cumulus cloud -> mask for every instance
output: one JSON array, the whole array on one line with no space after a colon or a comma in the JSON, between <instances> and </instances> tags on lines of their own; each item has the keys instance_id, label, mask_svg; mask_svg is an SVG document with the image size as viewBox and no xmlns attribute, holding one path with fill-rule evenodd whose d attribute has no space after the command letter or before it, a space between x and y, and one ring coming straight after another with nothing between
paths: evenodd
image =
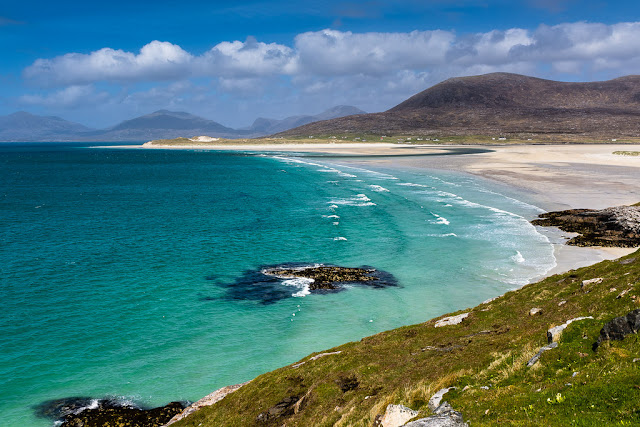
<instances>
[{"instance_id":1,"label":"cumulus cloud","mask_svg":"<svg viewBox=\"0 0 640 427\"><path fill-rule=\"evenodd\" d=\"M178 46L167 42L154 41L142 47L138 54L107 48L103 48L90 54L70 53L50 59L39 59L24 70L23 76L28 80L45 87L85 84L100 81L130 82L143 81L165 80L179 78L189 71L189 66L192 61L192 55L188 53Z\"/></svg>"},{"instance_id":2,"label":"cumulus cloud","mask_svg":"<svg viewBox=\"0 0 640 427\"><path fill-rule=\"evenodd\" d=\"M296 36L291 47L281 44L260 42L251 36L245 41L220 42L202 55L192 54L169 42L154 41L146 45L137 53L105 48L87 54L71 53L50 59L39 59L23 71L25 80L42 87L83 85L101 81L126 83L149 81L170 81L201 77L225 78L224 84L230 87L235 84L248 86L249 79L271 76L343 76L356 75L389 76L401 71L431 72L443 68L454 70L474 70L507 68L530 69L539 66L550 66L561 73L589 69L593 71L615 67L635 66L640 58L640 23L636 22L610 25L579 22L550 26L542 25L534 30L522 29L494 30L489 32L459 35L451 31L415 31L404 33L355 33L328 29L320 31L303 33Z\"/></svg>"},{"instance_id":3,"label":"cumulus cloud","mask_svg":"<svg viewBox=\"0 0 640 427\"><path fill-rule=\"evenodd\" d=\"M238 125L242 110L253 117L267 114L278 117L327 108L339 104L356 105L368 111L381 111L432 85L449 77L504 71L550 78L574 75L576 79L609 78L635 73L640 67L640 22L612 24L577 22L552 26L542 25L534 29L515 28L463 34L441 30L428 31L356 33L329 29L298 34L289 45L259 41L251 36L244 41L222 41L201 54L190 52L170 42L153 41L134 52L104 48L86 54L72 53L48 59L39 59L24 70L23 77L34 86L48 89L37 95L25 95L19 100L23 104L68 107L93 102L133 111L162 108L191 109L195 105L224 122ZM111 95L94 90L93 84L109 88Z\"/></svg>"},{"instance_id":4,"label":"cumulus cloud","mask_svg":"<svg viewBox=\"0 0 640 427\"><path fill-rule=\"evenodd\" d=\"M229 77L247 77L280 74L292 74L295 70L295 55L293 49L281 44L258 42L254 37L250 37L244 42L236 41L219 43L196 60L199 69L195 70L195 74Z\"/></svg>"}]
</instances>

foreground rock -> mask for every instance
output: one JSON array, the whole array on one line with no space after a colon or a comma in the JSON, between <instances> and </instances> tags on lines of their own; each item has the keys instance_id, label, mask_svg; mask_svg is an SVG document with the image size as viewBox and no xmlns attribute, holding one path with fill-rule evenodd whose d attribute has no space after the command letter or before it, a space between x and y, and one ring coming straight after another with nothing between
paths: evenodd
<instances>
[{"instance_id":1,"label":"foreground rock","mask_svg":"<svg viewBox=\"0 0 640 427\"><path fill-rule=\"evenodd\" d=\"M131 427L157 427L162 426L174 416L182 411L186 405L181 402L172 402L164 406L150 409L142 409L131 404L113 399L95 399L80 397L75 397L45 402L36 408L36 414L41 417L49 418L61 422L61 427L101 427L108 426Z\"/></svg>"},{"instance_id":2,"label":"foreground rock","mask_svg":"<svg viewBox=\"0 0 640 427\"><path fill-rule=\"evenodd\" d=\"M583 246L640 247L640 205L615 207L599 210L580 209L551 212L540 215L538 219L532 221L533 225L548 226L556 226L564 231L577 233L581 234L568 241L568 245Z\"/></svg>"},{"instance_id":3,"label":"foreground rock","mask_svg":"<svg viewBox=\"0 0 640 427\"><path fill-rule=\"evenodd\" d=\"M334 266L319 266L317 267L291 268L274 267L261 270L264 274L281 278L304 278L313 280L309 285L309 291L320 290L336 290L340 288L340 284L364 284L374 286L383 286L388 285L380 276L376 270L372 268L354 268Z\"/></svg>"},{"instance_id":4,"label":"foreground rock","mask_svg":"<svg viewBox=\"0 0 640 427\"><path fill-rule=\"evenodd\" d=\"M229 394L234 392L249 382L223 387L217 390L185 408L184 410L171 418L165 427L173 424L205 406L210 406L221 400Z\"/></svg>"},{"instance_id":5,"label":"foreground rock","mask_svg":"<svg viewBox=\"0 0 640 427\"><path fill-rule=\"evenodd\" d=\"M596 351L599 346L605 341L614 340L623 340L628 334L636 334L640 329L640 309L629 312L626 316L617 317L603 326L600 332L598 339L593 345L593 351Z\"/></svg>"}]
</instances>

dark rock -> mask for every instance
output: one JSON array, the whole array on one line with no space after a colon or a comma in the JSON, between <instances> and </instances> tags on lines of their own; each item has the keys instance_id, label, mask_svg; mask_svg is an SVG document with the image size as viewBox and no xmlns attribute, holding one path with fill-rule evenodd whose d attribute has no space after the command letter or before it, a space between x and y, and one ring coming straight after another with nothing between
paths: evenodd
<instances>
[{"instance_id":1,"label":"dark rock","mask_svg":"<svg viewBox=\"0 0 640 427\"><path fill-rule=\"evenodd\" d=\"M595 352L602 342L610 340L623 340L627 335L637 333L640 329L640 309L629 312L626 316L617 317L604 325L597 340L592 347Z\"/></svg>"},{"instance_id":2,"label":"dark rock","mask_svg":"<svg viewBox=\"0 0 640 427\"><path fill-rule=\"evenodd\" d=\"M295 411L295 407L299 400L300 400L300 396L291 396L285 398L279 402L274 406L268 410L259 414L256 419L257 421L262 423L266 423L278 418L292 415Z\"/></svg>"},{"instance_id":3,"label":"dark rock","mask_svg":"<svg viewBox=\"0 0 640 427\"><path fill-rule=\"evenodd\" d=\"M164 425L174 416L182 411L187 405L182 402L172 402L165 406L149 409L140 408L128 403L113 399L95 399L83 397L74 397L44 402L36 407L36 415L62 422L61 427L99 427L110 426L133 427L154 427Z\"/></svg>"},{"instance_id":4,"label":"dark rock","mask_svg":"<svg viewBox=\"0 0 640 427\"><path fill-rule=\"evenodd\" d=\"M311 267L298 269L274 268L264 269L262 273L281 278L304 278L313 279L309 286L309 290L315 290L326 289L333 290L338 289L338 285L344 283L349 283L370 284L366 282L376 282L381 279L375 275L376 270L367 268L353 268L333 266L322 266L318 267ZM370 283L375 287L375 283Z\"/></svg>"},{"instance_id":5,"label":"dark rock","mask_svg":"<svg viewBox=\"0 0 640 427\"><path fill-rule=\"evenodd\" d=\"M355 375L342 375L335 381L343 393L358 388L359 382Z\"/></svg>"},{"instance_id":6,"label":"dark rock","mask_svg":"<svg viewBox=\"0 0 640 427\"><path fill-rule=\"evenodd\" d=\"M551 212L540 215L538 219L532 221L533 225L548 226L555 226L567 232L579 233L580 235L568 241L567 244L578 246L600 246L623 247L633 247L640 246L640 206L621 206L599 210L580 209Z\"/></svg>"},{"instance_id":7,"label":"dark rock","mask_svg":"<svg viewBox=\"0 0 640 427\"><path fill-rule=\"evenodd\" d=\"M217 285L226 290L226 298L234 300L253 300L258 301L265 305L275 303L283 299L291 297L302 290L302 285L291 286L284 282L296 278L314 279L307 284L309 292L318 294L334 292L338 292L344 289L343 285L347 284L364 285L378 289L397 285L395 278L390 273L369 267L352 268L333 266L322 266L299 263L287 263L278 265L264 266L257 270L249 270L232 282L221 282L214 276L208 276L207 280L215 281ZM218 298L201 297L202 300L214 300Z\"/></svg>"}]
</instances>

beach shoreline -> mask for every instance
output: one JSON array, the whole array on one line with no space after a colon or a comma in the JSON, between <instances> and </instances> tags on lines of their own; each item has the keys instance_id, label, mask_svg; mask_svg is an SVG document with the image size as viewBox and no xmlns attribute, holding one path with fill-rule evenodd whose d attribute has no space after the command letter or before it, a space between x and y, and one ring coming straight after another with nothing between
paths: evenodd
<instances>
[{"instance_id":1,"label":"beach shoreline","mask_svg":"<svg viewBox=\"0 0 640 427\"><path fill-rule=\"evenodd\" d=\"M537 206L547 211L570 209L600 209L613 206L637 203L640 198L640 156L625 156L613 154L614 151L640 151L640 144L615 144L473 145L455 145L368 143L335 143L232 145L154 145L147 143L142 146L129 146L121 148L269 152L302 153L326 156L338 162L418 169L435 169L467 173L477 177L502 184L519 192ZM638 248L576 247L563 244L573 235L553 229L538 227L538 231L548 237L554 248L556 266L536 280L606 260L615 259L633 252ZM484 149L474 153L451 155L453 150L472 149Z\"/></svg>"}]
</instances>

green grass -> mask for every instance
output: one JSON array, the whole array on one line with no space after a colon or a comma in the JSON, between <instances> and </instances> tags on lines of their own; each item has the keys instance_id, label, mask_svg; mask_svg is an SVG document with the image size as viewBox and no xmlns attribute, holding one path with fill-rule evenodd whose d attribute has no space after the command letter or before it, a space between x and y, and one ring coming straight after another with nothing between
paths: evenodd
<instances>
[{"instance_id":1,"label":"green grass","mask_svg":"<svg viewBox=\"0 0 640 427\"><path fill-rule=\"evenodd\" d=\"M617 155L632 156L640 156L640 151L614 151L613 154Z\"/></svg>"},{"instance_id":2,"label":"green grass","mask_svg":"<svg viewBox=\"0 0 640 427\"><path fill-rule=\"evenodd\" d=\"M255 425L257 415L289 396L306 396L306 403L298 413L275 421L272 425L303 426L371 426L377 414L382 414L389 403L402 404L420 411L419 418L431 414L426 404L433 393L443 387L458 387L444 397L473 425L524 425L567 426L638 425L640 421L640 362L633 362L634 358L640 358L640 345L637 335L603 346L595 353L591 349L603 324L640 306L640 250L622 259L630 262L608 261L548 278L507 294L491 302L456 313L471 312L461 325L434 328L435 319L371 336L326 351L341 350L341 354L328 356L307 362L298 368L288 366L262 375L216 404L200 410L175 426L226 426ZM530 369L525 363L546 341L546 329L576 317L590 315L596 319L572 323L564 332L558 348L545 352L538 363ZM335 380L354 375L359 383L358 388L343 393ZM581 290L581 281L597 277L605 278L602 283ZM542 308L543 315L528 316L532 307ZM616 298L621 291L631 288L623 298ZM444 349L449 351L430 350L427 346Z\"/></svg>"}]
</instances>

